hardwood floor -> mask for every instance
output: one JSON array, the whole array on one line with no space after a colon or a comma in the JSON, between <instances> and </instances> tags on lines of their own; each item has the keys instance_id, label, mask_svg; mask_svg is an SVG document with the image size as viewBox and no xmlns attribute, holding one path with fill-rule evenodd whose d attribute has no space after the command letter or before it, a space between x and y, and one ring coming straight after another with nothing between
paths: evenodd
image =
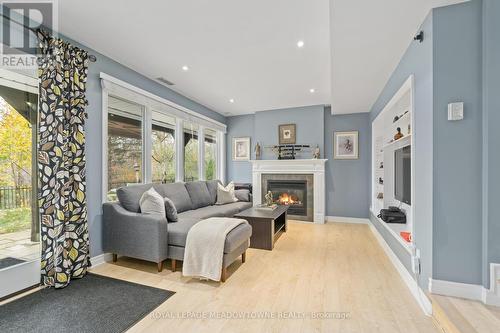
<instances>
[{"instance_id":1,"label":"hardwood floor","mask_svg":"<svg viewBox=\"0 0 500 333\"><path fill-rule=\"evenodd\" d=\"M480 302L452 297L437 295L431 295L433 306L433 316L446 333L495 333L500 332L500 307L489 306Z\"/></svg>"},{"instance_id":2,"label":"hardwood floor","mask_svg":"<svg viewBox=\"0 0 500 333\"><path fill-rule=\"evenodd\" d=\"M293 222L289 224L288 232L279 239L273 251L251 249L247 251L245 265L239 260L229 267L227 280L224 284L181 277L180 270L173 273L167 268L158 274L156 264L127 258L119 258L117 263L106 263L91 269L95 273L175 291L175 295L129 330L129 332L340 332L389 332L437 332L430 317L425 316L379 245L367 225L331 223L321 225ZM294 319L254 319L260 315L274 316L296 315ZM312 314L322 314L335 317L328 319L313 319ZM236 315L245 315L251 318L235 319ZM211 314L223 318L202 318ZM164 263L169 268L170 262Z\"/></svg>"}]
</instances>

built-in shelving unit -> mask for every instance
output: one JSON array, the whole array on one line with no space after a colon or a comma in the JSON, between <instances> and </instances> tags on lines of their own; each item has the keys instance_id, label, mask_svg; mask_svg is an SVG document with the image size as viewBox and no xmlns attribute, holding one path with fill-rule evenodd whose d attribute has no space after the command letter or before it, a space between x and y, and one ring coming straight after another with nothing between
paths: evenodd
<instances>
[{"instance_id":1,"label":"built-in shelving unit","mask_svg":"<svg viewBox=\"0 0 500 333\"><path fill-rule=\"evenodd\" d=\"M413 77L410 77L379 114L372 124L372 159L373 163L372 168L372 195L371 210L376 217L381 209L391 206L398 206L405 212L407 219L407 224L388 224L382 221L381 222L399 242L409 250L411 245L400 236L401 231L413 233L413 227L414 185L414 155L413 148L411 154L412 168L412 206L398 201L394 198L394 157L395 151L406 146L412 145L412 141L414 137L413 128ZM403 136L396 140L395 136L399 127Z\"/></svg>"}]
</instances>

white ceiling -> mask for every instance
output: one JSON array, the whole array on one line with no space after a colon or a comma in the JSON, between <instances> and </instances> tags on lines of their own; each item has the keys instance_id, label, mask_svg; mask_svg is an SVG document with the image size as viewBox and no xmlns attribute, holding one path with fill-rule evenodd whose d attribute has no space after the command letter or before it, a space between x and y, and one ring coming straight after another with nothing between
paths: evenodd
<instances>
[{"instance_id":1,"label":"white ceiling","mask_svg":"<svg viewBox=\"0 0 500 333\"><path fill-rule=\"evenodd\" d=\"M254 0L250 1L234 0L191 1L183 0L152 1L110 0L59 0L59 28L60 32L114 59L151 78L163 77L175 83L173 89L220 113L240 114L279 108L330 103L329 34L329 23L328 0ZM299 39L303 39L306 45L300 50L296 44ZM185 73L182 69L183 64L191 69ZM310 88L317 90L314 94L309 93Z\"/></svg>"},{"instance_id":2,"label":"white ceiling","mask_svg":"<svg viewBox=\"0 0 500 333\"><path fill-rule=\"evenodd\" d=\"M371 108L404 54L421 24L432 8L461 2L465 0L331 0L330 13L330 39L332 56L331 63L331 99L332 113L341 114L369 112Z\"/></svg>"},{"instance_id":3,"label":"white ceiling","mask_svg":"<svg viewBox=\"0 0 500 333\"><path fill-rule=\"evenodd\" d=\"M59 0L59 29L61 33L151 78L163 77L175 83L171 88L224 115L235 115L273 109L308 105L331 104L333 113L368 112L430 8L439 5L460 2L455 0L329 0L238 0L162 0L149 1L115 0ZM304 40L305 46L299 49L296 44L298 40ZM181 70L184 65L190 66L188 71ZM316 93L308 92L313 87Z\"/></svg>"}]
</instances>

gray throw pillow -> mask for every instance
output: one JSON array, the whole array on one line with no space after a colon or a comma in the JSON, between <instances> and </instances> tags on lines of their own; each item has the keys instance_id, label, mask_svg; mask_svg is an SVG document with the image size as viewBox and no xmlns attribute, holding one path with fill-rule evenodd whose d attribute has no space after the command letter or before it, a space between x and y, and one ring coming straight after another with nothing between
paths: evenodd
<instances>
[{"instance_id":1,"label":"gray throw pillow","mask_svg":"<svg viewBox=\"0 0 500 333\"><path fill-rule=\"evenodd\" d=\"M150 189L143 193L141 197L139 202L141 213L148 214L155 214L162 215L164 218L166 215L164 201L163 197L153 188Z\"/></svg>"},{"instance_id":2,"label":"gray throw pillow","mask_svg":"<svg viewBox=\"0 0 500 333\"><path fill-rule=\"evenodd\" d=\"M164 199L164 203L165 207L166 215L168 222L176 222L178 221L177 210L173 202L173 201L166 197Z\"/></svg>"},{"instance_id":3,"label":"gray throw pillow","mask_svg":"<svg viewBox=\"0 0 500 333\"><path fill-rule=\"evenodd\" d=\"M195 181L193 182L189 182L185 183L185 187L191 199L193 209L209 206L211 205L211 199L210 194L205 181Z\"/></svg>"},{"instance_id":4,"label":"gray throw pillow","mask_svg":"<svg viewBox=\"0 0 500 333\"><path fill-rule=\"evenodd\" d=\"M239 201L246 202L250 202L250 191L247 189L238 189L240 190L235 190L235 196L238 200Z\"/></svg>"}]
</instances>

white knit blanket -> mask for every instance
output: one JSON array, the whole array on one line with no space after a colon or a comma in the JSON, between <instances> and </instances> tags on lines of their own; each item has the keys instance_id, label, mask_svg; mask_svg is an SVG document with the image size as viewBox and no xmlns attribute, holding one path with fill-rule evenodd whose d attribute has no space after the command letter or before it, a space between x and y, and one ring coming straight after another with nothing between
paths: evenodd
<instances>
[{"instance_id":1,"label":"white knit blanket","mask_svg":"<svg viewBox=\"0 0 500 333\"><path fill-rule=\"evenodd\" d=\"M247 220L231 218L223 218L216 217L203 220L192 226L188 233L184 254L183 268L182 272L184 276L192 276L210 279L216 281L220 281L223 261L224 247L227 234L236 227L241 224L248 224Z\"/></svg>"}]
</instances>

